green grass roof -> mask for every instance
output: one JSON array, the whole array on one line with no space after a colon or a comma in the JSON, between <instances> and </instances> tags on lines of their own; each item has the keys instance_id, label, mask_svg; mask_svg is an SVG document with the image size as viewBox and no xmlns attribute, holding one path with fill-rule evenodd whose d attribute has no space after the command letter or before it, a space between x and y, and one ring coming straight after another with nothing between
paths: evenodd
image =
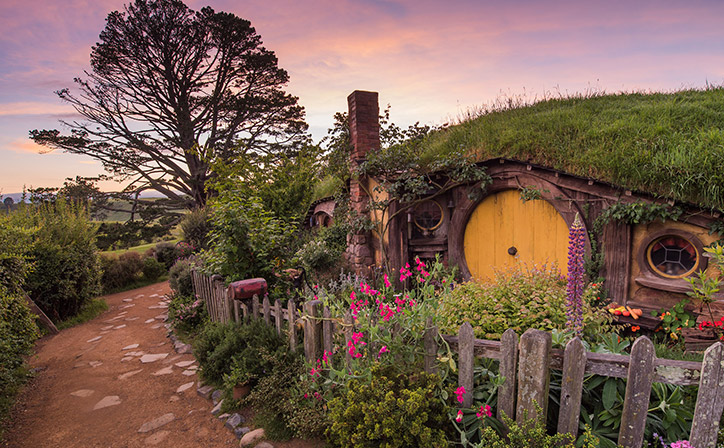
<instances>
[{"instance_id":1,"label":"green grass roof","mask_svg":"<svg viewBox=\"0 0 724 448\"><path fill-rule=\"evenodd\" d=\"M534 163L570 173L612 183L625 188L724 210L724 87L702 90L689 90L672 93L633 93L552 99L525 106L487 112L480 116L431 135L425 142L425 152L430 155L463 149L475 153L479 160L502 157Z\"/></svg>"}]
</instances>

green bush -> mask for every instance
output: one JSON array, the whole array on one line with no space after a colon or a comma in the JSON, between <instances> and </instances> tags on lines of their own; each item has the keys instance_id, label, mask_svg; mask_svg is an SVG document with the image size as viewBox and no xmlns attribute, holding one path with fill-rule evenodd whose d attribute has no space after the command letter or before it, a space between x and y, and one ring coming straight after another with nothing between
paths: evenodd
<instances>
[{"instance_id":1,"label":"green bush","mask_svg":"<svg viewBox=\"0 0 724 448\"><path fill-rule=\"evenodd\" d=\"M373 366L371 379L353 379L347 384L345 393L329 402L329 418L331 423L326 432L328 442L333 446L357 448L389 447L408 447L412 448L423 447L435 448L447 445L446 430L449 424L445 404L434 396L434 390L440 386L440 378L422 372L408 376L396 374L393 368L382 369Z\"/></svg>"},{"instance_id":2,"label":"green bush","mask_svg":"<svg viewBox=\"0 0 724 448\"><path fill-rule=\"evenodd\" d=\"M542 266L529 269L514 267L497 273L494 279L489 283L465 282L440 296L440 307L437 314L437 323L443 334L456 334L461 324L467 321L473 326L476 337L487 339L499 339L504 331L510 328L521 334L530 327L546 331L566 329L566 280L555 267ZM590 305L590 301L598 291L599 285L589 285L584 295L584 335L595 340L598 335L610 331L611 315Z\"/></svg>"},{"instance_id":3,"label":"green bush","mask_svg":"<svg viewBox=\"0 0 724 448\"><path fill-rule=\"evenodd\" d=\"M185 259L180 259L173 265L169 271L169 283L171 288L177 295L182 296L189 297L194 295L192 279L191 274L194 267L194 260L190 258Z\"/></svg>"},{"instance_id":4,"label":"green bush","mask_svg":"<svg viewBox=\"0 0 724 448\"><path fill-rule=\"evenodd\" d=\"M194 350L201 369L201 376L208 382L219 386L226 384L228 390L239 382L249 381L253 384L267 372L271 372L271 364L263 358L262 353L272 353L285 348L285 341L276 333L275 329L261 320L257 320L243 325L232 324L208 323L194 343Z\"/></svg>"},{"instance_id":5,"label":"green bush","mask_svg":"<svg viewBox=\"0 0 724 448\"><path fill-rule=\"evenodd\" d=\"M161 263L152 257L148 257L143 260L142 270L144 278L150 281L156 280L167 272L165 265Z\"/></svg>"},{"instance_id":6,"label":"green bush","mask_svg":"<svg viewBox=\"0 0 724 448\"><path fill-rule=\"evenodd\" d=\"M475 448L575 448L572 438L569 434L559 434L551 435L547 434L545 424L543 418L531 419L524 418L522 424L504 416L503 420L509 429L507 437L499 435L496 431L489 427L484 428L482 433L481 442L475 445ZM585 447L597 447L597 442L593 436L587 431L584 435L583 439ZM538 406L538 411L540 414L541 410Z\"/></svg>"},{"instance_id":7,"label":"green bush","mask_svg":"<svg viewBox=\"0 0 724 448\"><path fill-rule=\"evenodd\" d=\"M178 251L175 244L167 242L163 242L155 245L155 255L156 259L166 267L166 269L170 269L176 262L179 256Z\"/></svg>"},{"instance_id":8,"label":"green bush","mask_svg":"<svg viewBox=\"0 0 724 448\"><path fill-rule=\"evenodd\" d=\"M141 255L136 252L126 252L117 257L101 255L103 269L102 282L104 291L108 292L122 288L135 282L141 277L144 265Z\"/></svg>"},{"instance_id":9,"label":"green bush","mask_svg":"<svg viewBox=\"0 0 724 448\"><path fill-rule=\"evenodd\" d=\"M180 225L184 241L188 243L195 249L204 249L207 247L208 239L208 234L210 229L209 218L209 214L207 209L201 208L188 213L181 220Z\"/></svg>"},{"instance_id":10,"label":"green bush","mask_svg":"<svg viewBox=\"0 0 724 448\"><path fill-rule=\"evenodd\" d=\"M27 254L29 259L33 261L34 269L27 277L26 290L38 306L42 308L47 315L57 321L63 320L76 314L88 300L100 293L101 266L95 243L96 226L89 221L87 212L82 206L74 205L59 199L54 203L25 207L21 213L26 225L37 228L35 245Z\"/></svg>"},{"instance_id":11,"label":"green bush","mask_svg":"<svg viewBox=\"0 0 724 448\"><path fill-rule=\"evenodd\" d=\"M183 295L174 293L169 304L168 313L169 319L173 326L177 329L188 334L194 334L199 327L205 322L208 315L203 300L191 295Z\"/></svg>"}]
</instances>

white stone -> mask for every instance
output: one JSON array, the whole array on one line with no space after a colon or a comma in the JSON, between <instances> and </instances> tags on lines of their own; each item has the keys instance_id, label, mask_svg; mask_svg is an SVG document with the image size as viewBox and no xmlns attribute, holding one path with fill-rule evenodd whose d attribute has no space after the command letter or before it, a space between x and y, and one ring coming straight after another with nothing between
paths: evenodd
<instances>
[{"instance_id":1,"label":"white stone","mask_svg":"<svg viewBox=\"0 0 724 448\"><path fill-rule=\"evenodd\" d=\"M160 443L167 437L170 432L166 430L161 430L163 431L157 431L159 432L153 434L144 440L145 445L152 445L150 446L156 445Z\"/></svg>"},{"instance_id":2,"label":"white stone","mask_svg":"<svg viewBox=\"0 0 724 448\"><path fill-rule=\"evenodd\" d=\"M175 415L172 413L167 413L153 420L149 421L145 423L139 428L138 433L144 433L149 432L161 427L169 423L175 419Z\"/></svg>"},{"instance_id":3,"label":"white stone","mask_svg":"<svg viewBox=\"0 0 724 448\"><path fill-rule=\"evenodd\" d=\"M134 356L139 357L144 355L146 353L142 351L134 351L132 352L128 352L124 355L129 356Z\"/></svg>"},{"instance_id":4,"label":"white stone","mask_svg":"<svg viewBox=\"0 0 724 448\"><path fill-rule=\"evenodd\" d=\"M94 368L99 366L103 364L103 362L99 361L91 361L90 360L89 365Z\"/></svg>"},{"instance_id":5,"label":"white stone","mask_svg":"<svg viewBox=\"0 0 724 448\"><path fill-rule=\"evenodd\" d=\"M265 436L264 429L260 428L249 432L243 436L240 442L240 446L243 447L252 445Z\"/></svg>"},{"instance_id":6,"label":"white stone","mask_svg":"<svg viewBox=\"0 0 724 448\"><path fill-rule=\"evenodd\" d=\"M176 393L181 393L191 388L192 388L195 383L195 382L191 381L193 382L186 383L180 386L176 391Z\"/></svg>"},{"instance_id":7,"label":"white stone","mask_svg":"<svg viewBox=\"0 0 724 448\"><path fill-rule=\"evenodd\" d=\"M122 357L121 362L127 362L132 360L135 358L132 356L127 356L123 358Z\"/></svg>"},{"instance_id":8,"label":"white stone","mask_svg":"<svg viewBox=\"0 0 724 448\"><path fill-rule=\"evenodd\" d=\"M136 305L132 303L130 304L124 305L119 307L119 309L125 309L130 308L135 306Z\"/></svg>"},{"instance_id":9,"label":"white stone","mask_svg":"<svg viewBox=\"0 0 724 448\"><path fill-rule=\"evenodd\" d=\"M182 373L182 375L187 376L191 376L196 374L196 371L194 370L184 370Z\"/></svg>"},{"instance_id":10,"label":"white stone","mask_svg":"<svg viewBox=\"0 0 724 448\"><path fill-rule=\"evenodd\" d=\"M86 389L82 389L71 393L72 397L73 396L84 398L91 396L94 392L93 390Z\"/></svg>"},{"instance_id":11,"label":"white stone","mask_svg":"<svg viewBox=\"0 0 724 448\"><path fill-rule=\"evenodd\" d=\"M169 400L171 402L176 402L180 400L180 397L176 395L172 395Z\"/></svg>"},{"instance_id":12,"label":"white stone","mask_svg":"<svg viewBox=\"0 0 724 448\"><path fill-rule=\"evenodd\" d=\"M184 368L189 366L195 363L195 360L191 360L187 361L182 361L175 364L177 367Z\"/></svg>"},{"instance_id":13,"label":"white stone","mask_svg":"<svg viewBox=\"0 0 724 448\"><path fill-rule=\"evenodd\" d=\"M121 301L125 302L132 302L133 300L133 298L126 298Z\"/></svg>"},{"instance_id":14,"label":"white stone","mask_svg":"<svg viewBox=\"0 0 724 448\"><path fill-rule=\"evenodd\" d=\"M127 326L126 324L122 324L122 325L115 326L114 329L118 330L119 329L125 328Z\"/></svg>"},{"instance_id":15,"label":"white stone","mask_svg":"<svg viewBox=\"0 0 724 448\"><path fill-rule=\"evenodd\" d=\"M157 320L165 320L167 316L167 314L161 314L157 316L154 318Z\"/></svg>"},{"instance_id":16,"label":"white stone","mask_svg":"<svg viewBox=\"0 0 724 448\"><path fill-rule=\"evenodd\" d=\"M137 343L126 346L120 350L124 351L134 349L139 347L139 344Z\"/></svg>"},{"instance_id":17,"label":"white stone","mask_svg":"<svg viewBox=\"0 0 724 448\"><path fill-rule=\"evenodd\" d=\"M148 297L152 298L157 297L160 295L158 294L153 294Z\"/></svg>"},{"instance_id":18,"label":"white stone","mask_svg":"<svg viewBox=\"0 0 724 448\"><path fill-rule=\"evenodd\" d=\"M151 329L157 329L162 327L164 325L159 323L160 324L156 324L152 326L151 325Z\"/></svg>"},{"instance_id":19,"label":"white stone","mask_svg":"<svg viewBox=\"0 0 724 448\"><path fill-rule=\"evenodd\" d=\"M119 381L120 380L124 380L143 371L143 369L137 369L139 370L135 370L127 372L118 376Z\"/></svg>"},{"instance_id":20,"label":"white stone","mask_svg":"<svg viewBox=\"0 0 724 448\"><path fill-rule=\"evenodd\" d=\"M113 328L113 325L107 325L109 326L105 326L101 328L101 331L107 331Z\"/></svg>"},{"instance_id":21,"label":"white stone","mask_svg":"<svg viewBox=\"0 0 724 448\"><path fill-rule=\"evenodd\" d=\"M124 320L129 321L134 321L139 319L139 317L128 317Z\"/></svg>"},{"instance_id":22,"label":"white stone","mask_svg":"<svg viewBox=\"0 0 724 448\"><path fill-rule=\"evenodd\" d=\"M158 376L165 375L173 373L173 369L172 366L168 366L168 367L161 369L153 373L154 376Z\"/></svg>"},{"instance_id":23,"label":"white stone","mask_svg":"<svg viewBox=\"0 0 724 448\"><path fill-rule=\"evenodd\" d=\"M101 339L103 337L101 336L97 336L93 338L86 341L89 343L95 342Z\"/></svg>"},{"instance_id":24,"label":"white stone","mask_svg":"<svg viewBox=\"0 0 724 448\"><path fill-rule=\"evenodd\" d=\"M153 318L149 319L148 319L143 323L149 324L147 323L155 322L155 319Z\"/></svg>"},{"instance_id":25,"label":"white stone","mask_svg":"<svg viewBox=\"0 0 724 448\"><path fill-rule=\"evenodd\" d=\"M97 410L108 407L117 405L121 403L119 396L106 396L96 404L93 408L93 410Z\"/></svg>"},{"instance_id":26,"label":"white stone","mask_svg":"<svg viewBox=\"0 0 724 448\"><path fill-rule=\"evenodd\" d=\"M166 358L168 355L168 353L161 353L157 354L147 354L143 355L140 359L142 363L149 363L157 361Z\"/></svg>"}]
</instances>

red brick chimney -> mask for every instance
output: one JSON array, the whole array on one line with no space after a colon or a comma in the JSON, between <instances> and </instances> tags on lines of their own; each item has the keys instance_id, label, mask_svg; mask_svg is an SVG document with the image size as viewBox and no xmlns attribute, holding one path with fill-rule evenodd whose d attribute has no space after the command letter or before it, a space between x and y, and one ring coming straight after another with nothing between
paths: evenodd
<instances>
[{"instance_id":1,"label":"red brick chimney","mask_svg":"<svg viewBox=\"0 0 724 448\"><path fill-rule=\"evenodd\" d=\"M380 149L380 135L378 93L358 90L348 96L349 123L351 146L350 163L353 168L365 160L369 151ZM350 236L347 251L347 259L355 270L360 273L365 271L375 263L372 249L371 233L362 231ZM369 198L364 189L369 185L366 178L352 178L350 182L350 207L359 214L365 215L369 214Z\"/></svg>"}]
</instances>

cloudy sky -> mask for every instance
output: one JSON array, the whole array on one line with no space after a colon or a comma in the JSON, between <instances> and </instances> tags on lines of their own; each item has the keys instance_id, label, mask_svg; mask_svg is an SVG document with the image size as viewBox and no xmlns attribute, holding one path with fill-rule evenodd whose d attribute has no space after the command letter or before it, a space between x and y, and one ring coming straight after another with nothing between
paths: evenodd
<instances>
[{"instance_id":1,"label":"cloudy sky","mask_svg":"<svg viewBox=\"0 0 724 448\"><path fill-rule=\"evenodd\" d=\"M392 119L401 126L417 122L439 124L461 115L469 108L493 102L502 96L524 95L529 99L588 91L664 91L724 84L724 1L647 1L403 0L187 0L193 10L209 5L218 11L232 12L251 21L267 47L277 53L279 64L291 74L288 90L299 97L316 141L331 127L333 113L346 110L346 96L355 89L379 91L382 105L392 104ZM58 129L58 119L72 117L73 109L61 102L53 92L72 85L72 79L88 68L89 55L110 11L122 9L127 0L1 0L0 5L0 194L18 193L23 187L60 186L66 177L101 174L101 165L89 158L61 153L40 154L28 137L29 129Z\"/></svg>"}]
</instances>

